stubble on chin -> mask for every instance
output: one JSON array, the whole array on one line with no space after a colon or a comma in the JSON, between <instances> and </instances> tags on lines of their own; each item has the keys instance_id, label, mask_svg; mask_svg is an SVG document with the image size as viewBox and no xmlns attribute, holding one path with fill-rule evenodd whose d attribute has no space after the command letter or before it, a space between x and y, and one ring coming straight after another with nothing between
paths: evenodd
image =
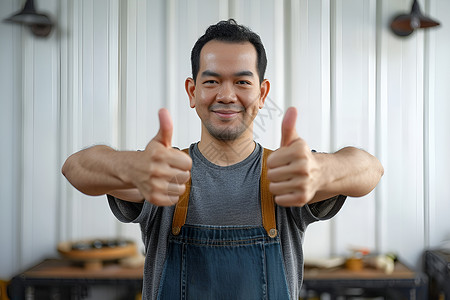
<instances>
[{"instance_id":1,"label":"stubble on chin","mask_svg":"<svg viewBox=\"0 0 450 300\"><path fill-rule=\"evenodd\" d=\"M232 121L231 120L229 125L225 123L223 126L215 126L210 123L212 122L205 122L204 124L210 135L218 140L223 141L231 141L236 140L244 134L248 130L252 130L252 124L253 120L257 113L253 117L245 107L241 105L227 104L215 104L209 107L210 112L224 108L225 109L233 109L240 112L241 115L238 120L234 120L240 124L231 125Z\"/></svg>"},{"instance_id":2,"label":"stubble on chin","mask_svg":"<svg viewBox=\"0 0 450 300\"><path fill-rule=\"evenodd\" d=\"M235 128L229 128L232 126L226 126L222 128L215 127L210 124L205 124L205 126L211 136L218 140L223 141L232 141L237 139L248 129L243 122L242 123L239 127Z\"/></svg>"}]
</instances>

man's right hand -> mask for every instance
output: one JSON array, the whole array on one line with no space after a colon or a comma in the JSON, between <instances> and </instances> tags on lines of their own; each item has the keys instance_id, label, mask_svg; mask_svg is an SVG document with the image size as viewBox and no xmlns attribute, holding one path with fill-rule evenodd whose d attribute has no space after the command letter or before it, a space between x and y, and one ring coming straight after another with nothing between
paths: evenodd
<instances>
[{"instance_id":1,"label":"man's right hand","mask_svg":"<svg viewBox=\"0 0 450 300\"><path fill-rule=\"evenodd\" d=\"M192 167L192 161L189 155L179 150L172 148L172 143L173 123L169 111L163 108L159 110L159 120L160 126L159 131L155 137L150 141L145 150L137 153L137 158L134 162L132 168L127 172L129 177L128 179L139 191L146 201L158 206L170 206L176 204L185 190L185 183L190 179L190 171Z\"/></svg>"},{"instance_id":2,"label":"man's right hand","mask_svg":"<svg viewBox=\"0 0 450 300\"><path fill-rule=\"evenodd\" d=\"M74 187L84 194L95 196L109 194L126 201L137 202L142 202L144 199L155 205L162 206L169 206L178 202L179 197L185 190L185 182L189 180L192 161L187 153L171 148L173 125L169 112L163 108L159 112L160 128L158 134L151 140L144 151L118 151L104 145L97 145L77 152L68 157L62 168L62 173Z\"/></svg>"}]
</instances>

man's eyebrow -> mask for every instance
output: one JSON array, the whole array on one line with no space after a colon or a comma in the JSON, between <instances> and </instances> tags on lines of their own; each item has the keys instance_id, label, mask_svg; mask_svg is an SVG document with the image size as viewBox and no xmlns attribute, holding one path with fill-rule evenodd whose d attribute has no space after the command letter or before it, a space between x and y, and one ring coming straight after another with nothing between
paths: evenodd
<instances>
[{"instance_id":1,"label":"man's eyebrow","mask_svg":"<svg viewBox=\"0 0 450 300\"><path fill-rule=\"evenodd\" d=\"M254 73L250 71L246 70L247 71L241 71L234 74L234 76L239 77L243 76L252 77L254 76Z\"/></svg>"},{"instance_id":2,"label":"man's eyebrow","mask_svg":"<svg viewBox=\"0 0 450 300\"><path fill-rule=\"evenodd\" d=\"M208 76L215 77L220 77L220 74L217 73L209 70L206 70L201 73L201 77L210 77Z\"/></svg>"},{"instance_id":3,"label":"man's eyebrow","mask_svg":"<svg viewBox=\"0 0 450 300\"><path fill-rule=\"evenodd\" d=\"M208 76L215 77L221 77L221 75L220 74L210 70L206 70L201 73L201 77L210 77ZM254 73L250 71L246 70L244 71L242 71L235 73L234 74L235 77L242 77L240 76L253 77L254 75Z\"/></svg>"}]
</instances>

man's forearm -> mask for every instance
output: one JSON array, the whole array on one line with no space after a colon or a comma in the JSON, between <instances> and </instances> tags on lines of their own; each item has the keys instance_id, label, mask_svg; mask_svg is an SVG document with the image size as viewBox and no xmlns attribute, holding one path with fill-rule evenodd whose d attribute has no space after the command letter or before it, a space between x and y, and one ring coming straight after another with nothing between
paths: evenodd
<instances>
[{"instance_id":1,"label":"man's forearm","mask_svg":"<svg viewBox=\"0 0 450 300\"><path fill-rule=\"evenodd\" d=\"M118 151L106 146L95 146L78 152L69 157L62 168L62 172L73 186L85 194L94 195L111 194L123 200L141 203L144 199L157 206L167 206L175 204L185 189L185 183L189 178L193 160L185 153L160 143L162 134L158 133L156 137L151 140L144 151Z\"/></svg>"},{"instance_id":2,"label":"man's forearm","mask_svg":"<svg viewBox=\"0 0 450 300\"><path fill-rule=\"evenodd\" d=\"M131 184L119 176L121 169L126 168L122 165L126 164L126 156L134 154L131 152L120 152L106 146L98 145L78 152L72 155L67 159L62 168L62 173L75 188L84 193L90 195L102 195L114 190L133 188Z\"/></svg>"},{"instance_id":3,"label":"man's forearm","mask_svg":"<svg viewBox=\"0 0 450 300\"><path fill-rule=\"evenodd\" d=\"M326 199L335 195L340 194L352 197L360 197L366 195L374 189L384 172L384 170L379 160L365 151L352 147L346 147L332 154L324 154L320 153L314 154L321 168L323 182L310 203Z\"/></svg>"}]
</instances>

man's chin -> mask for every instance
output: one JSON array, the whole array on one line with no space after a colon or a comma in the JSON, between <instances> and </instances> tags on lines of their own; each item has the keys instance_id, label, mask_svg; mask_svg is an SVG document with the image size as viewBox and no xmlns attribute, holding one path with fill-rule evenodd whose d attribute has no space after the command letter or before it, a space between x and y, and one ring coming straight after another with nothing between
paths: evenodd
<instances>
[{"instance_id":1,"label":"man's chin","mask_svg":"<svg viewBox=\"0 0 450 300\"><path fill-rule=\"evenodd\" d=\"M240 130L227 128L223 129L224 128L209 128L207 127L209 134L216 139L222 141L232 141L237 139L242 136L242 135L245 131L245 128L244 130Z\"/></svg>"},{"instance_id":2,"label":"man's chin","mask_svg":"<svg viewBox=\"0 0 450 300\"><path fill-rule=\"evenodd\" d=\"M243 133L239 134L233 132L229 133L220 132L222 133L216 134L210 134L216 139L222 141L233 141L239 138L242 134Z\"/></svg>"}]
</instances>

